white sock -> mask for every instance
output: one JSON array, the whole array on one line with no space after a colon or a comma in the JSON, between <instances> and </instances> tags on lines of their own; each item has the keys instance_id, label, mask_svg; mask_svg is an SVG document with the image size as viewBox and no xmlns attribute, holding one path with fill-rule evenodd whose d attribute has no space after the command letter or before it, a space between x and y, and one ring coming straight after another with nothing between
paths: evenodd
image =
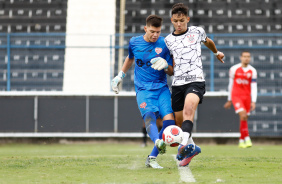
<instances>
[{"instance_id":1,"label":"white sock","mask_svg":"<svg viewBox=\"0 0 282 184\"><path fill-rule=\"evenodd\" d=\"M156 146L158 145L156 144L158 140L159 140L161 139L156 139L155 143L153 144Z\"/></svg>"},{"instance_id":2,"label":"white sock","mask_svg":"<svg viewBox=\"0 0 282 184\"><path fill-rule=\"evenodd\" d=\"M239 143L244 143L244 139L239 139Z\"/></svg>"},{"instance_id":3,"label":"white sock","mask_svg":"<svg viewBox=\"0 0 282 184\"><path fill-rule=\"evenodd\" d=\"M181 145L187 145L188 144L188 140L190 135L188 132L183 132L183 142L182 140Z\"/></svg>"},{"instance_id":4,"label":"white sock","mask_svg":"<svg viewBox=\"0 0 282 184\"><path fill-rule=\"evenodd\" d=\"M250 137L248 135L246 138L245 136L245 141L250 141Z\"/></svg>"},{"instance_id":5,"label":"white sock","mask_svg":"<svg viewBox=\"0 0 282 184\"><path fill-rule=\"evenodd\" d=\"M188 144L192 144L195 145L194 140L193 142L192 136L188 138Z\"/></svg>"}]
</instances>

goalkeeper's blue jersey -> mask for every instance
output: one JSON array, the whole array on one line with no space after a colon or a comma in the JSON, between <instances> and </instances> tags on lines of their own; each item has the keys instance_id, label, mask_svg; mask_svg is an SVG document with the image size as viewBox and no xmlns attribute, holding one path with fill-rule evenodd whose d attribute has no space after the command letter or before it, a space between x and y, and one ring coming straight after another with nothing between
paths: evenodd
<instances>
[{"instance_id":1,"label":"goalkeeper's blue jersey","mask_svg":"<svg viewBox=\"0 0 282 184\"><path fill-rule=\"evenodd\" d=\"M156 42L146 42L142 36L132 37L129 43L129 59L135 58L134 81L136 93L140 90L150 90L159 89L167 85L167 81L166 74L163 70L159 71L152 68L151 67L150 59L157 57L161 57L165 59L168 63L168 64L172 66L172 57L164 41L164 37L160 36Z\"/></svg>"}]
</instances>

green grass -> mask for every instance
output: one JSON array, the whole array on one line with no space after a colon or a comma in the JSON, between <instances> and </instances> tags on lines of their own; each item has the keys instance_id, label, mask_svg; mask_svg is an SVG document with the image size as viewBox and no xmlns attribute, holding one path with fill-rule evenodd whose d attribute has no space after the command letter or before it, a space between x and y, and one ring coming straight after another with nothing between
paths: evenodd
<instances>
[{"instance_id":1,"label":"green grass","mask_svg":"<svg viewBox=\"0 0 282 184\"><path fill-rule=\"evenodd\" d=\"M176 154L176 148L169 148L167 154L159 156L158 160L160 165L166 168L159 170L149 169L144 166L145 160L151 149L151 145L143 149L138 142L137 145L130 143L129 144L91 143L81 144L70 144L66 145L58 144L43 145L25 144L12 144L0 145L0 184L10 183L14 184L21 183L38 183L42 184L49 183L69 184L116 183L143 183L148 184L155 183L162 184L181 183L177 166L172 154ZM266 145L256 145L249 149L240 149L235 145L200 145L202 149L202 153L195 157L189 166L196 180L196 183L237 183L248 184L269 183L274 184L282 183L282 146Z\"/></svg>"}]
</instances>

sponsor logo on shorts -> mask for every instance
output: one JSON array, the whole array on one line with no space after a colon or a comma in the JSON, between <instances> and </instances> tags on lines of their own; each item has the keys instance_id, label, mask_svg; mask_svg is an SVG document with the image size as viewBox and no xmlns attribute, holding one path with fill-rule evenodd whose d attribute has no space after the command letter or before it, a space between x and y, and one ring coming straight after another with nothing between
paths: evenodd
<instances>
[{"instance_id":1,"label":"sponsor logo on shorts","mask_svg":"<svg viewBox=\"0 0 282 184\"><path fill-rule=\"evenodd\" d=\"M191 91L196 92L200 92L194 89Z\"/></svg>"},{"instance_id":2,"label":"sponsor logo on shorts","mask_svg":"<svg viewBox=\"0 0 282 184\"><path fill-rule=\"evenodd\" d=\"M240 103L238 102L234 105L238 108L240 107Z\"/></svg>"},{"instance_id":3,"label":"sponsor logo on shorts","mask_svg":"<svg viewBox=\"0 0 282 184\"><path fill-rule=\"evenodd\" d=\"M140 108L144 108L144 110L147 105L144 101L143 103L140 104Z\"/></svg>"}]
</instances>

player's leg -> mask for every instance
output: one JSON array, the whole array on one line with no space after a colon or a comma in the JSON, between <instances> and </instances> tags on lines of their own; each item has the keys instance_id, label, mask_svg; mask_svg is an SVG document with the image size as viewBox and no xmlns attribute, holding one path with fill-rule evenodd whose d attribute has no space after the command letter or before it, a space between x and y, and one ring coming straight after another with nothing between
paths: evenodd
<instances>
[{"instance_id":1,"label":"player's leg","mask_svg":"<svg viewBox=\"0 0 282 184\"><path fill-rule=\"evenodd\" d=\"M198 105L200 101L200 99L197 94L192 93L190 93L186 95L184 108L183 111L183 118L184 120L182 124L183 136L183 140L179 147L178 159L183 161L180 162L180 166L184 166L188 165L193 157L201 152L201 149L197 146L195 144L191 136L193 128L193 121L196 110Z\"/></svg>"},{"instance_id":2,"label":"player's leg","mask_svg":"<svg viewBox=\"0 0 282 184\"><path fill-rule=\"evenodd\" d=\"M245 144L247 148L248 148L252 147L252 143L249 135L248 124L248 118L250 114L251 106L251 97L249 96L245 96L247 97L244 97L243 101L245 108L246 112L245 123Z\"/></svg>"},{"instance_id":3,"label":"player's leg","mask_svg":"<svg viewBox=\"0 0 282 184\"><path fill-rule=\"evenodd\" d=\"M159 169L160 169L164 168L162 167L157 163L156 158L160 152L162 155L166 150L166 146L162 139L159 139L158 130L156 124L156 118L155 113L153 113L149 112L144 115L144 119L147 132L152 141L154 142L155 146L154 146L152 151L148 157L147 158L145 164L148 167Z\"/></svg>"},{"instance_id":4,"label":"player's leg","mask_svg":"<svg viewBox=\"0 0 282 184\"><path fill-rule=\"evenodd\" d=\"M159 133L159 138L162 139L162 135L165 128L171 125L175 125L174 117L173 112L171 105L171 95L168 87L164 87L161 92L158 99L159 103L159 111L160 115L163 120L163 124L162 128Z\"/></svg>"},{"instance_id":5,"label":"player's leg","mask_svg":"<svg viewBox=\"0 0 282 184\"><path fill-rule=\"evenodd\" d=\"M157 104L158 103L155 92L149 91L139 91L137 94L137 103L142 116L145 124L146 130L150 138L154 143L155 145L151 153L146 160L145 165L148 167L156 168L161 169L162 167L156 162L156 158L158 155L160 150L161 153L165 153L166 147L165 143L161 140L159 138L157 125L156 124L158 108L155 104Z\"/></svg>"},{"instance_id":6,"label":"player's leg","mask_svg":"<svg viewBox=\"0 0 282 184\"><path fill-rule=\"evenodd\" d=\"M248 131L247 118L247 114L244 108L243 110L238 112L239 117L240 121L240 134L241 134L239 142L239 148L246 148L245 139L248 135Z\"/></svg>"},{"instance_id":7,"label":"player's leg","mask_svg":"<svg viewBox=\"0 0 282 184\"><path fill-rule=\"evenodd\" d=\"M184 131L182 132L186 132L186 129L182 127L183 123L183 111L186 93L186 88L187 90L188 85L183 85L185 86L172 86L172 93L171 97L172 101L172 108L174 112L175 115L176 125L180 127ZM186 144L184 145L180 144L178 148L177 159L182 160L185 156L185 155L189 154L192 150L193 149L192 144L188 146ZM188 140L185 140L187 144Z\"/></svg>"},{"instance_id":8,"label":"player's leg","mask_svg":"<svg viewBox=\"0 0 282 184\"><path fill-rule=\"evenodd\" d=\"M192 138L193 121L198 104L201 104L203 99L203 95L205 94L205 83L203 82L196 83L192 83L186 90L185 94L186 94L183 111L183 118L182 129L184 133L184 138L182 143L180 144L185 145L187 146L184 146L180 147L178 157L179 160L183 159L179 164L179 166L188 166L192 158L200 153L201 153L201 148L195 144ZM184 151L183 150L181 154L181 149L185 150Z\"/></svg>"},{"instance_id":9,"label":"player's leg","mask_svg":"<svg viewBox=\"0 0 282 184\"><path fill-rule=\"evenodd\" d=\"M163 126L163 122L162 118L158 117L157 121L156 124L157 122L158 131L160 131L161 130Z\"/></svg>"},{"instance_id":10,"label":"player's leg","mask_svg":"<svg viewBox=\"0 0 282 184\"><path fill-rule=\"evenodd\" d=\"M183 111L182 110L180 111L175 112L174 110L175 118L175 124L180 127L182 126L183 118Z\"/></svg>"},{"instance_id":11,"label":"player's leg","mask_svg":"<svg viewBox=\"0 0 282 184\"><path fill-rule=\"evenodd\" d=\"M235 111L239 116L240 124L240 135L241 133L239 140L239 148L244 148L248 147L246 145L245 138L248 137L249 137L247 121L248 118L246 108L244 101L244 98L241 96L232 96L232 101Z\"/></svg>"}]
</instances>

